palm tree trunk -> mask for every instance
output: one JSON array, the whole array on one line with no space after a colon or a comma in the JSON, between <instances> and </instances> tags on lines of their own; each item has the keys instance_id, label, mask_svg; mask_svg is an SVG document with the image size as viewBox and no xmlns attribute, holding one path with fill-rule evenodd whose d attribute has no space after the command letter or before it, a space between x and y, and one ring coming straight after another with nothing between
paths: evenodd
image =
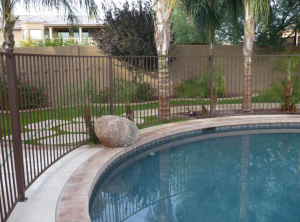
<instances>
[{"instance_id":1,"label":"palm tree trunk","mask_svg":"<svg viewBox=\"0 0 300 222\"><path fill-rule=\"evenodd\" d=\"M212 26L210 29L210 46L209 53L210 63L213 63L211 67L214 69L215 65L215 57L214 59L215 51L215 47L216 43L215 38L215 27ZM217 81L215 80L214 79L213 86L211 86L208 88L213 87L213 98L210 99L213 99L213 113L216 108L218 96L217 93L217 87L215 83Z\"/></svg>"},{"instance_id":2,"label":"palm tree trunk","mask_svg":"<svg viewBox=\"0 0 300 222\"><path fill-rule=\"evenodd\" d=\"M4 1L6 2L2 2L2 16L1 20L2 30L2 49L5 51L7 43L7 42L11 42L12 46L11 46L13 49L15 44L13 30L15 23L18 19L20 17L15 17L12 12L14 4L13 5L11 1Z\"/></svg>"},{"instance_id":3,"label":"palm tree trunk","mask_svg":"<svg viewBox=\"0 0 300 222\"><path fill-rule=\"evenodd\" d=\"M252 10L252 6L249 1L245 2L244 6L245 16L244 38L243 57L244 55L244 70L243 91L243 98L242 111L247 112L251 111L251 107L252 85L252 61L253 47L255 30L254 19L254 14Z\"/></svg>"},{"instance_id":4,"label":"palm tree trunk","mask_svg":"<svg viewBox=\"0 0 300 222\"><path fill-rule=\"evenodd\" d=\"M155 38L157 50L159 57L158 61L159 81L159 101L158 116L158 120L166 120L170 119L170 91L169 70L168 57L170 42L170 20L172 11L169 9L170 5L170 0L158 0L153 4L156 10L155 27Z\"/></svg>"},{"instance_id":5,"label":"palm tree trunk","mask_svg":"<svg viewBox=\"0 0 300 222\"><path fill-rule=\"evenodd\" d=\"M285 88L285 111L291 111L290 100L292 88L292 86L290 78L287 81Z\"/></svg>"},{"instance_id":6,"label":"palm tree trunk","mask_svg":"<svg viewBox=\"0 0 300 222\"><path fill-rule=\"evenodd\" d=\"M209 57L214 56L215 52L214 53L216 41L215 40L215 28L213 27L209 28L211 29L210 32L210 44L209 53Z\"/></svg>"}]
</instances>

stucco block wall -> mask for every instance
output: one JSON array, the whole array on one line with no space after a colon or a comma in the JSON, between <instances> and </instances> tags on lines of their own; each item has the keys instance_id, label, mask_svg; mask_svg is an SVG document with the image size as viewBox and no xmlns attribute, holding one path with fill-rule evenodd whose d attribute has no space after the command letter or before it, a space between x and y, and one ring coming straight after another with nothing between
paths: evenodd
<instances>
[{"instance_id":1,"label":"stucco block wall","mask_svg":"<svg viewBox=\"0 0 300 222\"><path fill-rule=\"evenodd\" d=\"M108 58L103 56L97 47L92 46L88 47L70 46L66 47L21 48L15 48L15 53L27 53L33 56L17 56L18 62L17 73L26 72L26 78L30 79L34 82L39 79L45 82L50 82L52 88L50 93L52 98L59 92L65 88L67 89L70 85L83 84L91 76L95 77L97 91L109 86ZM208 46L176 46L171 53L170 66L170 85L171 95L176 93L175 87L184 80L188 79L194 75L201 75L210 63L208 59ZM226 79L225 90L229 93L241 94L243 89L243 58L242 56L243 46L217 46L215 52L215 64L222 72ZM258 55L261 50L255 50L253 58L253 67L252 92L258 92L269 88L271 82L278 82L279 78L285 79L285 74L272 71L273 64L270 60L270 56L266 56L262 57ZM113 77L117 80L121 78L129 80L133 77L132 71L122 67L120 61L113 59ZM144 81L151 83L152 87L158 88L158 74L156 68L155 72L147 72L144 76ZM295 52L299 50L300 46L290 46L291 52ZM59 81L56 75L63 76L65 81ZM34 71L38 71L36 75L33 75ZM47 76L45 76L45 70L47 70ZM81 56L79 61L77 56ZM274 51L273 54L279 54Z\"/></svg>"}]
</instances>

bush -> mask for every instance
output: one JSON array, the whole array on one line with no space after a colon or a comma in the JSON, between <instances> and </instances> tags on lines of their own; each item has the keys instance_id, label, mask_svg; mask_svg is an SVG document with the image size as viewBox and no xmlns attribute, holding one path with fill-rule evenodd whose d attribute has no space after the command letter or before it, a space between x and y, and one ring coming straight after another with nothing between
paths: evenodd
<instances>
[{"instance_id":1,"label":"bush","mask_svg":"<svg viewBox=\"0 0 300 222\"><path fill-rule=\"evenodd\" d=\"M198 98L210 98L211 72L209 67L207 67L203 69L203 71L199 74L194 74L194 75L190 73L190 77L187 79L181 81L181 83L178 83L175 89L180 97ZM214 73L214 93L218 92L217 93L218 98L222 98L226 95L225 82L225 78L223 74L224 73L223 62L220 60L215 66L213 71Z\"/></svg>"},{"instance_id":2,"label":"bush","mask_svg":"<svg viewBox=\"0 0 300 222\"><path fill-rule=\"evenodd\" d=\"M35 39L34 41L33 38L31 36L27 36L25 41L23 40L19 40L20 46L21 47L35 47L36 43Z\"/></svg>"},{"instance_id":3,"label":"bush","mask_svg":"<svg viewBox=\"0 0 300 222\"><path fill-rule=\"evenodd\" d=\"M108 5L102 4L102 8L104 13L104 24L99 23L99 27L94 34L94 40L102 53L107 54L111 54L115 56L142 56L138 59L130 57L118 58L120 60L125 63L127 62L133 66L144 66L148 65L147 69L153 69L150 65L151 57L144 57L147 56L157 56L154 35L155 31L154 20L154 13L151 1L144 1L140 0L134 1L130 1L126 0L123 5L115 4ZM156 58L152 58L152 60L156 60ZM157 62L153 63L157 65Z\"/></svg>"},{"instance_id":4,"label":"bush","mask_svg":"<svg viewBox=\"0 0 300 222\"><path fill-rule=\"evenodd\" d=\"M113 95L114 103L140 102L144 102L153 100L157 95L157 90L152 87L151 88L151 84L143 82L139 82L132 80L126 80L121 78L114 81ZM93 95L93 101L96 102L104 102L104 103L109 101L110 96L109 89L105 87L105 88L100 90L99 94L95 95Z\"/></svg>"},{"instance_id":5,"label":"bush","mask_svg":"<svg viewBox=\"0 0 300 222\"><path fill-rule=\"evenodd\" d=\"M37 108L41 108L46 106L48 102L48 98L49 98L46 93L46 86L41 84L38 85L40 86L32 85L31 85L29 81L23 80L21 80L20 76L17 76L18 93L19 103L19 110ZM5 75L1 75L0 80L0 84L2 97L1 100L3 107L7 107L9 110L9 102L8 87L7 76Z\"/></svg>"},{"instance_id":6,"label":"bush","mask_svg":"<svg viewBox=\"0 0 300 222\"><path fill-rule=\"evenodd\" d=\"M286 80L283 80L279 78L277 83L275 83L271 84L269 89L263 91L258 98L258 102L277 103L285 104L285 94ZM290 101L291 104L295 104L300 103L300 77L298 76L293 76L292 78L291 76L291 81L293 89L291 96Z\"/></svg>"}]
</instances>

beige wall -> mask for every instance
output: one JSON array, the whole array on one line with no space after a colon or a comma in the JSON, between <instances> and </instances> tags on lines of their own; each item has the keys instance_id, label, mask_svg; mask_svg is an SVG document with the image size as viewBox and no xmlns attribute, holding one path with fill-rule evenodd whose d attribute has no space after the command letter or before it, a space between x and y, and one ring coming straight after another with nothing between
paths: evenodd
<instances>
[{"instance_id":1,"label":"beige wall","mask_svg":"<svg viewBox=\"0 0 300 222\"><path fill-rule=\"evenodd\" d=\"M40 23L21 23L21 25L24 31L25 29L26 31L26 35L28 36L30 35L30 31L28 30L41 30L41 39L44 40L44 35L45 37L44 30L44 25L41 21ZM21 40L15 37L15 41ZM22 41L22 36L21 39Z\"/></svg>"},{"instance_id":2,"label":"beige wall","mask_svg":"<svg viewBox=\"0 0 300 222\"><path fill-rule=\"evenodd\" d=\"M31 82L40 82L49 84L49 94L54 101L55 95L59 95L71 85L79 85L84 86L84 82L92 75L96 80L95 87L99 90L108 87L108 59L102 55L97 47L87 47L69 46L67 47L20 48L15 48L15 53L26 53L31 54L26 56L21 55L17 56L17 69L18 73L25 71L27 79ZM171 95L175 92L174 87L184 79L188 79L193 75L199 75L203 74L203 70L209 65L207 54L208 54L208 46L176 46L170 55L175 56L170 59L171 64L170 69L170 83ZM215 66L221 70L226 79L225 88L228 93L242 93L243 87L243 67L242 46L217 46L215 52ZM270 56L257 56L263 51L256 49L253 58L253 71L252 88L253 92L260 91L268 88L272 82L276 82L280 78L285 78L285 74L272 71L273 64ZM132 71L121 67L121 63L117 60L113 60L113 74L115 79L128 79L132 78ZM156 69L155 72L147 72L144 77L144 80L152 84L152 87L158 88L158 74ZM290 46L291 52L295 52L300 50L300 46ZM44 55L42 56L35 56L34 54ZM274 55L279 52L273 51ZM78 55L83 56L78 59ZM221 67L220 61L223 62Z\"/></svg>"}]
</instances>

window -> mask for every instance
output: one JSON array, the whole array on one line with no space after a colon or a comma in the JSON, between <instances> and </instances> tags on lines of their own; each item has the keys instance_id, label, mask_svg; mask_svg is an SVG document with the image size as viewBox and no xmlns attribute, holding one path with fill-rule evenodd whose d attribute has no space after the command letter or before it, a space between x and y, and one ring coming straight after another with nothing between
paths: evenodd
<instances>
[{"instance_id":1,"label":"window","mask_svg":"<svg viewBox=\"0 0 300 222\"><path fill-rule=\"evenodd\" d=\"M41 30L37 30L31 29L29 31L30 36L34 39L42 39L42 34Z\"/></svg>"},{"instance_id":2,"label":"window","mask_svg":"<svg viewBox=\"0 0 300 222\"><path fill-rule=\"evenodd\" d=\"M45 39L49 37L49 30L44 29L46 30L44 30Z\"/></svg>"},{"instance_id":3,"label":"window","mask_svg":"<svg viewBox=\"0 0 300 222\"><path fill-rule=\"evenodd\" d=\"M88 31L83 31L82 34L83 39L84 38L89 37L89 35Z\"/></svg>"},{"instance_id":4,"label":"window","mask_svg":"<svg viewBox=\"0 0 300 222\"><path fill-rule=\"evenodd\" d=\"M79 32L74 32L73 35L74 38L79 38Z\"/></svg>"},{"instance_id":5,"label":"window","mask_svg":"<svg viewBox=\"0 0 300 222\"><path fill-rule=\"evenodd\" d=\"M23 41L24 40L25 40L27 35L26 30L22 30Z\"/></svg>"},{"instance_id":6,"label":"window","mask_svg":"<svg viewBox=\"0 0 300 222\"><path fill-rule=\"evenodd\" d=\"M69 38L69 32L67 31L58 31L58 36L62 36L62 38Z\"/></svg>"},{"instance_id":7,"label":"window","mask_svg":"<svg viewBox=\"0 0 300 222\"><path fill-rule=\"evenodd\" d=\"M88 31L83 31L82 34L83 39L84 38L89 37L89 35ZM79 32L74 32L74 36L73 34L74 38L79 38Z\"/></svg>"}]
</instances>

